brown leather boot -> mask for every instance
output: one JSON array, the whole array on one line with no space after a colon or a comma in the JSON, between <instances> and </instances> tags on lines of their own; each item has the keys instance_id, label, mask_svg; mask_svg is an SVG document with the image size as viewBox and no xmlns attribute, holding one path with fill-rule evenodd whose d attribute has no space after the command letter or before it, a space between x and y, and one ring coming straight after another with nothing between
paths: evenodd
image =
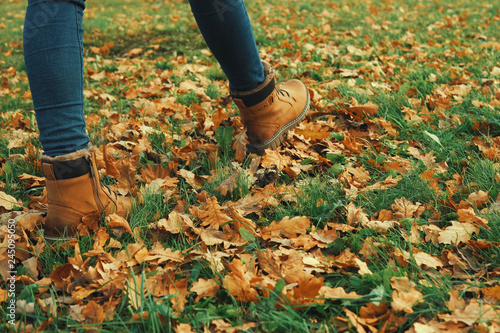
<instances>
[{"instance_id":1,"label":"brown leather boot","mask_svg":"<svg viewBox=\"0 0 500 333\"><path fill-rule=\"evenodd\" d=\"M108 187L101 184L95 161L95 153L86 149L77 152L52 158L42 155L41 159L43 172L46 178L46 186L48 202L48 209L44 229L44 238L49 241L68 240L74 237L82 217L94 212L116 213L125 216L130 205L126 198L120 197Z\"/></svg>"},{"instance_id":2,"label":"brown leather boot","mask_svg":"<svg viewBox=\"0 0 500 333\"><path fill-rule=\"evenodd\" d=\"M256 88L252 90L243 92L230 90L230 94L240 111L242 120L247 129L247 133L249 142L247 146L248 151L262 155L267 148L275 149L282 143L284 136L288 130L296 126L305 116L309 107L309 95L307 87L300 81L295 79L286 82L277 87L275 83L275 71L269 63L263 62L266 80Z\"/></svg>"}]
</instances>

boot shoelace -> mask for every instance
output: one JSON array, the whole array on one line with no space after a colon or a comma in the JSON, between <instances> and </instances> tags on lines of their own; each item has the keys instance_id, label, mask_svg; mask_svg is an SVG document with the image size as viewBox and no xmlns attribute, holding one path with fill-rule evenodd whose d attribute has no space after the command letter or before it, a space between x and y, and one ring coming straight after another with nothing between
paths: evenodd
<instances>
[{"instance_id":1,"label":"boot shoelace","mask_svg":"<svg viewBox=\"0 0 500 333\"><path fill-rule=\"evenodd\" d=\"M283 95L281 96L285 96L285 93L287 97L290 97L290 93L286 90L279 88L276 89L276 90L278 94Z\"/></svg>"}]
</instances>

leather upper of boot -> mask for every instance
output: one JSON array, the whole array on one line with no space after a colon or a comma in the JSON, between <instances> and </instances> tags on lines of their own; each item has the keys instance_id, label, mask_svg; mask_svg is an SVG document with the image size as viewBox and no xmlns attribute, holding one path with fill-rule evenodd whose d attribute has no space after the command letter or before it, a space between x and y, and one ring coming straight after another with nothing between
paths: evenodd
<instances>
[{"instance_id":1,"label":"leather upper of boot","mask_svg":"<svg viewBox=\"0 0 500 333\"><path fill-rule=\"evenodd\" d=\"M129 207L129 203L125 202L125 198L119 198L114 191L101 184L95 163L95 156L86 150L77 154L53 159L42 156L42 169L46 179L46 184L48 204L48 210L44 228L44 233L46 237L58 238L62 235L72 237L82 217L93 212L104 213L116 212L124 216Z\"/></svg>"},{"instance_id":2,"label":"leather upper of boot","mask_svg":"<svg viewBox=\"0 0 500 333\"><path fill-rule=\"evenodd\" d=\"M277 135L281 134L280 130L287 127L287 125L295 121L305 113L309 100L307 88L301 81L294 79L281 84L277 88L275 82L275 73L272 67L267 63L263 62L266 73L266 80L254 90L244 92L240 92L231 90L231 95L241 114L242 121L247 129L247 134L251 145L260 145L271 140ZM262 91L270 91L266 96L262 96ZM254 101L256 98L261 100Z\"/></svg>"}]
</instances>

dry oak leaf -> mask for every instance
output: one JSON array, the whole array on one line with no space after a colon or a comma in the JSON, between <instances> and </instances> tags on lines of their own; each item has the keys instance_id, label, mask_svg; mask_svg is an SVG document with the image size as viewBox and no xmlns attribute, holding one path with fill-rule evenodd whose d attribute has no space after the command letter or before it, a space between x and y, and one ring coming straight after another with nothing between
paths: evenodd
<instances>
[{"instance_id":1,"label":"dry oak leaf","mask_svg":"<svg viewBox=\"0 0 500 333\"><path fill-rule=\"evenodd\" d=\"M235 156L235 160L239 162L243 162L246 157L247 148L247 144L249 143L247 136L247 130L245 127L240 133L235 136L235 140L232 146L236 153Z\"/></svg>"},{"instance_id":2,"label":"dry oak leaf","mask_svg":"<svg viewBox=\"0 0 500 333\"><path fill-rule=\"evenodd\" d=\"M417 304L423 302L423 295L415 288L416 284L412 282L406 277L392 277L391 280L391 286L394 290L392 296L392 300L391 304L392 308L396 311L403 311L407 313L413 313L412 307Z\"/></svg>"},{"instance_id":3,"label":"dry oak leaf","mask_svg":"<svg viewBox=\"0 0 500 333\"><path fill-rule=\"evenodd\" d=\"M284 169L291 164L292 160L293 159L289 156L280 154L277 150L266 149L265 154L262 158L261 161L261 166L267 169L273 168L274 165L278 168L278 172Z\"/></svg>"},{"instance_id":4,"label":"dry oak leaf","mask_svg":"<svg viewBox=\"0 0 500 333\"><path fill-rule=\"evenodd\" d=\"M266 251L257 251L257 258L259 267L271 277L277 279L282 279L283 277L280 266L281 264L278 258L273 253L269 248L266 248Z\"/></svg>"},{"instance_id":5,"label":"dry oak leaf","mask_svg":"<svg viewBox=\"0 0 500 333\"><path fill-rule=\"evenodd\" d=\"M9 299L7 290L1 289L0 287L0 303L6 302Z\"/></svg>"},{"instance_id":6,"label":"dry oak leaf","mask_svg":"<svg viewBox=\"0 0 500 333\"><path fill-rule=\"evenodd\" d=\"M323 303L325 299L318 298L320 289L324 286L324 278L319 278L312 275L300 277L298 281L298 285L293 289L291 295L288 291L287 295L291 304L293 305L298 304L302 304Z\"/></svg>"},{"instance_id":7,"label":"dry oak leaf","mask_svg":"<svg viewBox=\"0 0 500 333\"><path fill-rule=\"evenodd\" d=\"M345 308L344 307L344 312L345 312L348 319L348 322L350 325L355 327L357 332L360 333L365 333L368 331L363 327L367 327L369 331L374 332L378 332L377 328L374 326L368 323L368 321L366 318L362 318L357 315L353 312Z\"/></svg>"},{"instance_id":8,"label":"dry oak leaf","mask_svg":"<svg viewBox=\"0 0 500 333\"><path fill-rule=\"evenodd\" d=\"M367 221L362 224L364 228L366 228L383 231L385 232L395 227L395 225L399 223L398 222L393 220L385 220L381 221L375 220L369 220L371 221Z\"/></svg>"},{"instance_id":9,"label":"dry oak leaf","mask_svg":"<svg viewBox=\"0 0 500 333\"><path fill-rule=\"evenodd\" d=\"M185 233L189 231L195 229L194 223L189 216L185 214L181 214L175 211L173 211L168 215L168 219L163 218L156 222L156 226L161 230L165 232L175 234L179 234L181 231Z\"/></svg>"},{"instance_id":10,"label":"dry oak leaf","mask_svg":"<svg viewBox=\"0 0 500 333\"><path fill-rule=\"evenodd\" d=\"M354 292L347 293L343 287L338 287L334 288L326 286L322 286L319 291L319 294L321 297L333 299L358 299L364 296L360 295L359 295L353 291Z\"/></svg>"},{"instance_id":11,"label":"dry oak leaf","mask_svg":"<svg viewBox=\"0 0 500 333\"><path fill-rule=\"evenodd\" d=\"M231 273L225 276L223 285L230 293L235 299L239 301L252 302L258 302L258 293L252 284L252 283L264 278L257 277L255 273L247 270L249 269L244 265L242 261L238 259L234 259L228 266L231 271Z\"/></svg>"},{"instance_id":12,"label":"dry oak leaf","mask_svg":"<svg viewBox=\"0 0 500 333\"><path fill-rule=\"evenodd\" d=\"M439 318L446 321L451 321L455 323L461 322L466 324L470 326L479 321L499 321L497 312L494 307L489 304L481 302L481 304L475 299L471 299L469 304L462 310L457 308L452 314L438 314Z\"/></svg>"},{"instance_id":13,"label":"dry oak leaf","mask_svg":"<svg viewBox=\"0 0 500 333\"><path fill-rule=\"evenodd\" d=\"M400 262L400 264L407 264L412 257L418 266L423 267L428 267L436 269L444 266L443 262L438 258L431 255L425 252L421 251L414 250L412 254L406 251L402 250L398 248L394 253L394 255Z\"/></svg>"},{"instance_id":14,"label":"dry oak leaf","mask_svg":"<svg viewBox=\"0 0 500 333\"><path fill-rule=\"evenodd\" d=\"M232 246L241 246L248 243L247 241L243 240L239 233L234 230L228 227L225 231L222 231L213 229L209 229L195 230L199 235L201 239L206 246L209 246L223 244L224 248L227 249Z\"/></svg>"},{"instance_id":15,"label":"dry oak leaf","mask_svg":"<svg viewBox=\"0 0 500 333\"><path fill-rule=\"evenodd\" d=\"M363 188L359 190L364 191L381 190L385 190L391 187L398 185L399 181L403 178L400 175L394 178L392 177L394 176L390 175L383 181L378 182L369 186Z\"/></svg>"},{"instance_id":16,"label":"dry oak leaf","mask_svg":"<svg viewBox=\"0 0 500 333\"><path fill-rule=\"evenodd\" d=\"M421 267L424 266L436 269L440 267L443 267L443 263L440 259L425 252L421 251L420 252L414 253L413 254L413 258L417 264Z\"/></svg>"},{"instance_id":17,"label":"dry oak leaf","mask_svg":"<svg viewBox=\"0 0 500 333\"><path fill-rule=\"evenodd\" d=\"M460 299L459 295L459 291L455 289L451 289L449 295L450 293L450 300L445 302L449 310L454 311L458 310L462 310L464 309L466 305L466 301L464 299Z\"/></svg>"},{"instance_id":18,"label":"dry oak leaf","mask_svg":"<svg viewBox=\"0 0 500 333\"><path fill-rule=\"evenodd\" d=\"M478 216L477 217L473 207L469 207L471 208L463 209L458 209L457 213L459 217L458 220L460 222L466 222L474 224L477 224L484 228L489 229L491 228L487 225L489 221L484 218Z\"/></svg>"},{"instance_id":19,"label":"dry oak leaf","mask_svg":"<svg viewBox=\"0 0 500 333\"><path fill-rule=\"evenodd\" d=\"M494 285L496 286L482 288L481 291L483 294L484 299L485 299L491 303L494 304L498 303L500 300L500 285Z\"/></svg>"},{"instance_id":20,"label":"dry oak leaf","mask_svg":"<svg viewBox=\"0 0 500 333\"><path fill-rule=\"evenodd\" d=\"M356 117L353 118L357 121L361 121L364 117L365 116L373 116L377 114L379 109L379 107L375 104L371 102L366 102L368 103L360 105L356 105L349 107L348 106L348 111Z\"/></svg>"},{"instance_id":21,"label":"dry oak leaf","mask_svg":"<svg viewBox=\"0 0 500 333\"><path fill-rule=\"evenodd\" d=\"M356 153L361 153L362 146L357 143L355 137L351 136L348 131L342 134L344 134L344 139L343 137L342 143L346 149L347 149L353 153L358 154Z\"/></svg>"},{"instance_id":22,"label":"dry oak leaf","mask_svg":"<svg viewBox=\"0 0 500 333\"><path fill-rule=\"evenodd\" d=\"M96 302L92 299L85 307L81 313L85 323L93 323L91 324L101 323L105 321L106 319L106 315L103 308ZM88 330L92 327L96 327L97 326L92 325L91 327L87 327ZM97 327L100 327L99 324Z\"/></svg>"},{"instance_id":23,"label":"dry oak leaf","mask_svg":"<svg viewBox=\"0 0 500 333\"><path fill-rule=\"evenodd\" d=\"M451 243L457 244L462 242L466 242L470 240L473 233L478 233L480 229L478 226L470 223L463 223L455 221L451 221L452 225L447 227L439 233L438 242L444 244L453 244Z\"/></svg>"},{"instance_id":24,"label":"dry oak leaf","mask_svg":"<svg viewBox=\"0 0 500 333\"><path fill-rule=\"evenodd\" d=\"M187 183L195 189L199 190L206 180L203 178L194 174L193 172L183 169L182 169L178 171L178 175L185 179Z\"/></svg>"},{"instance_id":25,"label":"dry oak leaf","mask_svg":"<svg viewBox=\"0 0 500 333\"><path fill-rule=\"evenodd\" d=\"M221 194L224 196L227 195L228 192L232 192L234 189L238 187L237 180L239 174L238 170L234 170L234 172L219 185L216 190Z\"/></svg>"},{"instance_id":26,"label":"dry oak leaf","mask_svg":"<svg viewBox=\"0 0 500 333\"><path fill-rule=\"evenodd\" d=\"M367 214L363 211L363 207L356 207L354 203L350 202L347 207L347 219L348 225L352 226L356 226L360 224L364 225L368 222L368 218Z\"/></svg>"},{"instance_id":27,"label":"dry oak leaf","mask_svg":"<svg viewBox=\"0 0 500 333\"><path fill-rule=\"evenodd\" d=\"M118 237L121 237L124 232L128 232L129 234L133 236L133 233L127 220L124 218L120 216L115 213L112 213L105 218L106 225L111 228L114 235Z\"/></svg>"},{"instance_id":28,"label":"dry oak leaf","mask_svg":"<svg viewBox=\"0 0 500 333\"><path fill-rule=\"evenodd\" d=\"M215 297L220 288L219 284L214 280L212 279L205 279L201 278L194 282L190 290L190 292L195 292L197 295L195 302L197 302L203 297Z\"/></svg>"},{"instance_id":29,"label":"dry oak leaf","mask_svg":"<svg viewBox=\"0 0 500 333\"><path fill-rule=\"evenodd\" d=\"M278 222L273 221L269 226L261 229L261 232L263 239L267 240L274 237L278 237L281 238L281 234L290 239L297 237L297 234L306 234L307 230L311 225L311 221L307 217L303 216L299 216L291 218L291 219L287 216Z\"/></svg>"},{"instance_id":30,"label":"dry oak leaf","mask_svg":"<svg viewBox=\"0 0 500 333\"><path fill-rule=\"evenodd\" d=\"M478 208L489 202L490 197L487 191L486 192L481 190L480 191L471 193L468 197L466 201L461 201L458 208L469 208L471 204Z\"/></svg>"},{"instance_id":31,"label":"dry oak leaf","mask_svg":"<svg viewBox=\"0 0 500 333\"><path fill-rule=\"evenodd\" d=\"M398 131L397 127L393 125L393 123L389 121L382 118L374 118L373 120L377 122L380 126L382 126L387 133L392 136L397 137L398 135Z\"/></svg>"},{"instance_id":32,"label":"dry oak leaf","mask_svg":"<svg viewBox=\"0 0 500 333\"><path fill-rule=\"evenodd\" d=\"M295 133L313 141L314 142L322 140L328 138L330 134L330 128L316 122L310 122L312 123L300 124L294 131Z\"/></svg>"},{"instance_id":33,"label":"dry oak leaf","mask_svg":"<svg viewBox=\"0 0 500 333\"><path fill-rule=\"evenodd\" d=\"M206 226L211 229L219 229L221 225L226 223L232 221L233 219L225 213L225 209L219 205L216 197L211 197L206 199L206 203L201 207L190 207L189 210L191 214L201 220L203 226Z\"/></svg>"},{"instance_id":34,"label":"dry oak leaf","mask_svg":"<svg viewBox=\"0 0 500 333\"><path fill-rule=\"evenodd\" d=\"M13 209L15 205L19 206L23 206L17 202L19 201L13 197L14 196L9 195L2 191L0 191L0 207L4 207L5 209L9 211Z\"/></svg>"},{"instance_id":35,"label":"dry oak leaf","mask_svg":"<svg viewBox=\"0 0 500 333\"><path fill-rule=\"evenodd\" d=\"M418 217L421 213L421 211L419 215L419 209L422 205L420 203L414 204L407 200L407 199L403 197L399 199L395 199L395 203L391 205L391 209L393 210L395 219L400 220L405 218Z\"/></svg>"},{"instance_id":36,"label":"dry oak leaf","mask_svg":"<svg viewBox=\"0 0 500 333\"><path fill-rule=\"evenodd\" d=\"M174 327L175 333L194 333L194 332L191 325L187 323L181 323Z\"/></svg>"},{"instance_id":37,"label":"dry oak leaf","mask_svg":"<svg viewBox=\"0 0 500 333\"><path fill-rule=\"evenodd\" d=\"M166 262L184 262L184 257L180 250L174 251L170 248L165 248L161 243L157 241L153 245L151 249L149 250L148 255L143 260L151 264L160 265Z\"/></svg>"},{"instance_id":38,"label":"dry oak leaf","mask_svg":"<svg viewBox=\"0 0 500 333\"><path fill-rule=\"evenodd\" d=\"M257 323L252 322L248 322L241 325L236 326L232 326L231 324L227 322L222 319L214 319L216 320L212 320L211 324L215 326L215 330L212 331L217 332L230 333L245 332L250 331L250 329L257 326Z\"/></svg>"},{"instance_id":39,"label":"dry oak leaf","mask_svg":"<svg viewBox=\"0 0 500 333\"><path fill-rule=\"evenodd\" d=\"M359 269L358 273L361 275L370 275L374 273L368 268L367 264L358 258L353 259L359 268Z\"/></svg>"}]
</instances>

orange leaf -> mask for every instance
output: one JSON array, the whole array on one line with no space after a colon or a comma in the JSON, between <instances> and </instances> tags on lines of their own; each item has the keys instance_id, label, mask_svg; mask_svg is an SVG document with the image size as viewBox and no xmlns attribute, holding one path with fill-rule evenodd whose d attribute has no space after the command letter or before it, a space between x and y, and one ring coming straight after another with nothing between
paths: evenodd
<instances>
[{"instance_id":1,"label":"orange leaf","mask_svg":"<svg viewBox=\"0 0 500 333\"><path fill-rule=\"evenodd\" d=\"M212 229L219 229L221 225L226 223L232 221L232 218L228 216L225 212L224 208L220 206L216 198L212 197L207 199L205 204L201 207L190 207L189 210L191 214L195 216L202 221L202 225Z\"/></svg>"},{"instance_id":2,"label":"orange leaf","mask_svg":"<svg viewBox=\"0 0 500 333\"><path fill-rule=\"evenodd\" d=\"M375 104L371 102L361 105L357 105L349 107L348 106L348 111L354 114L355 115L354 119L357 121L361 121L364 117L365 116L373 116L377 114L379 109L379 107Z\"/></svg>"},{"instance_id":3,"label":"orange leaf","mask_svg":"<svg viewBox=\"0 0 500 333\"><path fill-rule=\"evenodd\" d=\"M391 205L391 207L394 212L394 216L397 220L401 220L401 219L414 217L414 215L417 211L419 208L420 204L415 205L406 199L406 198L403 197L399 199L396 199L394 204Z\"/></svg>"},{"instance_id":4,"label":"orange leaf","mask_svg":"<svg viewBox=\"0 0 500 333\"><path fill-rule=\"evenodd\" d=\"M235 136L235 140L232 147L234 148L236 153L235 158L235 160L239 162L243 162L246 157L247 149L247 145L249 142L247 136L247 130L245 127L240 133Z\"/></svg>"},{"instance_id":5,"label":"orange leaf","mask_svg":"<svg viewBox=\"0 0 500 333\"><path fill-rule=\"evenodd\" d=\"M303 216L298 216L291 219L287 216L279 222L274 221L267 227L262 228L261 232L264 239L269 239L275 237L280 237L283 235L288 238L293 238L297 237L297 234L303 234L307 232L307 228L311 227L311 222L307 217Z\"/></svg>"},{"instance_id":6,"label":"orange leaf","mask_svg":"<svg viewBox=\"0 0 500 333\"><path fill-rule=\"evenodd\" d=\"M458 220L460 222L466 222L480 225L482 227L487 229L491 229L487 226L488 222L489 221L484 218L477 216L476 215L474 210L471 206L471 208L463 209L458 209L457 213L459 217Z\"/></svg>"},{"instance_id":7,"label":"orange leaf","mask_svg":"<svg viewBox=\"0 0 500 333\"><path fill-rule=\"evenodd\" d=\"M127 232L131 235L133 236L133 234L129 224L127 220L124 218L120 216L115 213L112 214L108 216L107 216L105 220L108 227L112 228L113 233L119 237L124 233L122 232Z\"/></svg>"},{"instance_id":8,"label":"orange leaf","mask_svg":"<svg viewBox=\"0 0 500 333\"><path fill-rule=\"evenodd\" d=\"M238 186L237 181L239 174L238 170L236 170L218 186L216 190L220 193L225 196L228 192L232 192Z\"/></svg>"},{"instance_id":9,"label":"orange leaf","mask_svg":"<svg viewBox=\"0 0 500 333\"><path fill-rule=\"evenodd\" d=\"M403 311L407 313L413 313L413 306L424 301L423 296L415 287L416 285L412 282L406 277L392 277L391 280L391 286L394 290L392 295L393 301L392 299L391 305L395 311Z\"/></svg>"},{"instance_id":10,"label":"orange leaf","mask_svg":"<svg viewBox=\"0 0 500 333\"><path fill-rule=\"evenodd\" d=\"M439 233L438 242L444 244L453 244L451 243L457 244L461 242L466 242L470 240L471 234L479 232L479 227L475 225L468 223L463 223L455 221L452 221L452 226L449 226Z\"/></svg>"},{"instance_id":11,"label":"orange leaf","mask_svg":"<svg viewBox=\"0 0 500 333\"><path fill-rule=\"evenodd\" d=\"M256 289L251 285L250 280L258 278L257 277L254 272L248 271L247 267L243 265L242 261L238 259L234 259L228 266L231 271L232 272L224 277L224 287L227 288L230 293L235 299L239 301L254 302L258 302L258 293Z\"/></svg>"},{"instance_id":12,"label":"orange leaf","mask_svg":"<svg viewBox=\"0 0 500 333\"><path fill-rule=\"evenodd\" d=\"M279 171L280 171L287 167L292 161L291 157L287 155L283 155L278 152L280 151L267 149L265 154L262 158L261 163L262 167L269 169L269 168L273 168L275 166L277 167Z\"/></svg>"},{"instance_id":13,"label":"orange leaf","mask_svg":"<svg viewBox=\"0 0 500 333\"><path fill-rule=\"evenodd\" d=\"M348 225L352 226L356 226L360 223L364 225L364 223L368 222L368 218L366 213L364 213L363 208L364 207L356 207L354 203L350 202L348 205L347 210L347 219Z\"/></svg>"},{"instance_id":14,"label":"orange leaf","mask_svg":"<svg viewBox=\"0 0 500 333\"><path fill-rule=\"evenodd\" d=\"M85 322L90 323L102 323L105 319L106 321L106 315L102 307L96 302L92 300L85 306L85 307L82 312L82 316L85 318Z\"/></svg>"},{"instance_id":15,"label":"orange leaf","mask_svg":"<svg viewBox=\"0 0 500 333\"><path fill-rule=\"evenodd\" d=\"M210 279L206 280L202 278L201 278L197 280L199 281L194 282L190 290L191 292L195 292L197 295L195 302L197 302L203 297L215 297L220 288L219 284L215 281L216 280Z\"/></svg>"},{"instance_id":16,"label":"orange leaf","mask_svg":"<svg viewBox=\"0 0 500 333\"><path fill-rule=\"evenodd\" d=\"M201 189L201 186L205 183L205 179L196 175L192 172L184 169L182 169L178 171L178 175L185 179L187 183L193 187L195 189Z\"/></svg>"}]
</instances>

